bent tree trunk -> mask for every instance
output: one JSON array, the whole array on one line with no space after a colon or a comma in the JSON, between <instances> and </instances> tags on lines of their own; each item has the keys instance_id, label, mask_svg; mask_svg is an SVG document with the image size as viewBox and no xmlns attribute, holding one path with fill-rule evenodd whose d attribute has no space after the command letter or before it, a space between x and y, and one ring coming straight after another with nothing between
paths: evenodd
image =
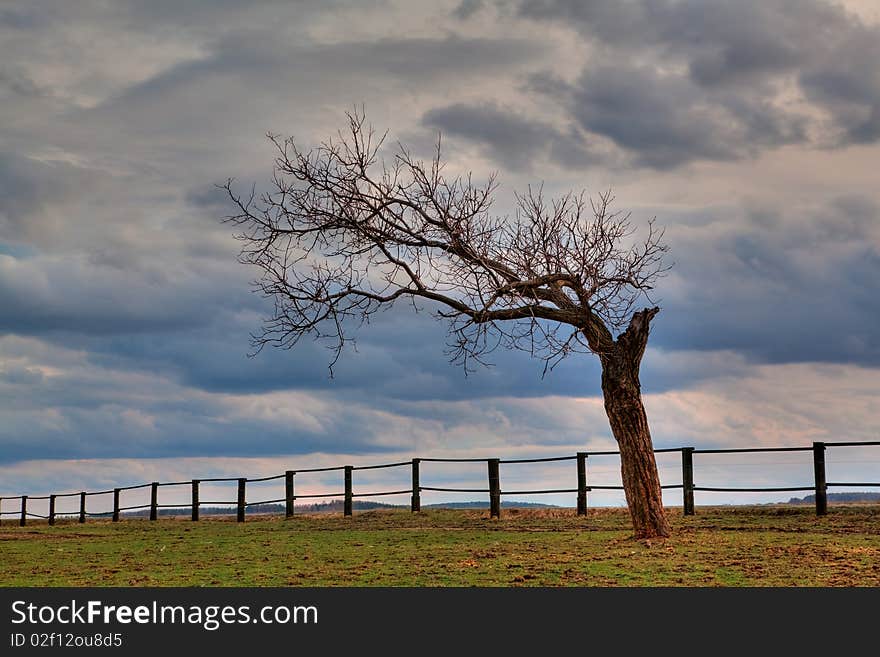
<instances>
[{"instance_id":1,"label":"bent tree trunk","mask_svg":"<svg viewBox=\"0 0 880 657\"><path fill-rule=\"evenodd\" d=\"M648 422L641 396L639 369L647 342L650 322L659 309L653 308L635 313L628 328L615 342L613 348L601 354L604 405L613 434L619 445L623 484L636 538L668 537L671 533L662 502L662 491L656 464Z\"/></svg>"}]
</instances>

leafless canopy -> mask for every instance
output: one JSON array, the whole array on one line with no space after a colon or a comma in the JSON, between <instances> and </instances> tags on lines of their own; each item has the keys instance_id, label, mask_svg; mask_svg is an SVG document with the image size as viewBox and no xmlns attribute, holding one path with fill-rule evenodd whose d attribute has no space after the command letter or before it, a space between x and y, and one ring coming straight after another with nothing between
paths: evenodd
<instances>
[{"instance_id":1,"label":"leafless canopy","mask_svg":"<svg viewBox=\"0 0 880 657\"><path fill-rule=\"evenodd\" d=\"M267 344L289 348L305 337L329 340L334 364L353 330L379 310L402 300L427 303L438 316L449 321L450 357L467 368L499 346L521 349L543 359L549 367L576 350L602 353L613 348L615 337L633 317L634 307L664 271L662 233L650 221L644 239L635 243L629 214L613 211L610 191L592 198L571 194L548 201L537 188L516 196L517 210L512 218L491 213L495 178L479 185L468 177L446 177L439 142L431 161L418 160L401 144L385 159L381 154L384 138L366 124L362 111L349 114L348 131L306 152L291 140L269 135L277 150L271 193L236 194L231 179L224 185L237 211L226 219L241 228L237 237L244 243L239 259L262 270L257 289L274 300L274 312L252 340L257 351Z\"/></svg>"}]
</instances>

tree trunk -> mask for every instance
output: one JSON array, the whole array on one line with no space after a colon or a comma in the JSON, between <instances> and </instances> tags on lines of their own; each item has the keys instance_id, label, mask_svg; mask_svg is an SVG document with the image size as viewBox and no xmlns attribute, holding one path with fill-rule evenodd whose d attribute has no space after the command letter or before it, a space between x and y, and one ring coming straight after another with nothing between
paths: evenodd
<instances>
[{"instance_id":1,"label":"tree trunk","mask_svg":"<svg viewBox=\"0 0 880 657\"><path fill-rule=\"evenodd\" d=\"M636 538L668 537L671 533L662 502L662 492L646 413L642 402L639 375L640 364L647 342L650 321L660 309L652 308L635 313L629 327L614 343L614 348L600 355L602 366L602 384L604 404L613 434L619 445L623 484Z\"/></svg>"}]
</instances>

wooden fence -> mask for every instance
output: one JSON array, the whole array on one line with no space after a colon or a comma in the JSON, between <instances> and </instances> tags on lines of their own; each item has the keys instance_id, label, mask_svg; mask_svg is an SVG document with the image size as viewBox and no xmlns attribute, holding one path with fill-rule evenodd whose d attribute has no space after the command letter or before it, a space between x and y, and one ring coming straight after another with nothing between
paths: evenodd
<instances>
[{"instance_id":1,"label":"wooden fence","mask_svg":"<svg viewBox=\"0 0 880 657\"><path fill-rule=\"evenodd\" d=\"M0 524L5 515L17 516L19 526L25 526L28 518L46 519L53 526L57 518L56 505L58 498L79 497L78 523L85 523L88 516L106 517L109 513L91 513L87 511L87 497L113 494L112 521L118 522L122 512L149 509L149 520L156 521L161 508L187 508L181 504L158 504L159 487L191 485L191 519L198 522L200 507L207 505L236 505L237 522L245 522L247 507L284 502L286 517L294 516L294 500L312 498L343 498L343 514L351 517L354 498L410 494L412 512L421 511L421 491L489 494L490 517L500 517L502 495L575 494L577 515L586 515L588 492L596 490L623 490L622 486L588 484L587 463L590 456L619 455L619 451L590 451L568 456L526 459L470 458L414 458L409 461L361 466L343 466L289 470L282 474L258 478L210 478L170 482L153 482L98 491L85 491L37 496L0 497ZM655 453L681 452L681 484L662 485L662 489L681 489L683 515L693 515L695 511L694 491L731 492L814 492L816 515L827 514L827 489L833 487L880 487L880 482L826 482L825 452L828 448L880 446L880 441L865 442L815 442L809 447L779 447L704 449L689 447L654 449ZM813 458L813 480L810 485L790 487L709 487L694 485L694 456L698 454L718 454L811 451ZM500 464L521 464L553 462L576 461L576 487L532 490L501 490ZM483 462L487 464L487 488L453 488L422 486L420 482L420 464L425 462L447 463ZM409 489L354 494L352 486L354 471L407 467L411 469L412 483ZM294 477L300 473L342 471L343 491L338 493L296 494ZM283 498L247 502L247 484L284 479L285 493ZM205 501L200 499L200 485L209 482L237 482L237 496L235 501ZM150 504L121 506L122 492L150 488ZM48 516L28 511L28 501L48 499ZM19 500L19 508L11 511L2 511L3 502Z\"/></svg>"}]
</instances>

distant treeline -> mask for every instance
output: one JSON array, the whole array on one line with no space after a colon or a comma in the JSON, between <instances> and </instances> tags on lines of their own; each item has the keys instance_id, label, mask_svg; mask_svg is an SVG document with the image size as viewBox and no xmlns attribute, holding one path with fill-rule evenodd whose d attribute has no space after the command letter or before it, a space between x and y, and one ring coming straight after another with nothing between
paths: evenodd
<instances>
[{"instance_id":1,"label":"distant treeline","mask_svg":"<svg viewBox=\"0 0 880 657\"><path fill-rule=\"evenodd\" d=\"M831 493L827 494L828 502L850 503L865 502L880 502L880 493L872 492L843 492L841 493ZM801 498L792 498L787 502L790 504L815 504L815 495L808 495Z\"/></svg>"}]
</instances>

